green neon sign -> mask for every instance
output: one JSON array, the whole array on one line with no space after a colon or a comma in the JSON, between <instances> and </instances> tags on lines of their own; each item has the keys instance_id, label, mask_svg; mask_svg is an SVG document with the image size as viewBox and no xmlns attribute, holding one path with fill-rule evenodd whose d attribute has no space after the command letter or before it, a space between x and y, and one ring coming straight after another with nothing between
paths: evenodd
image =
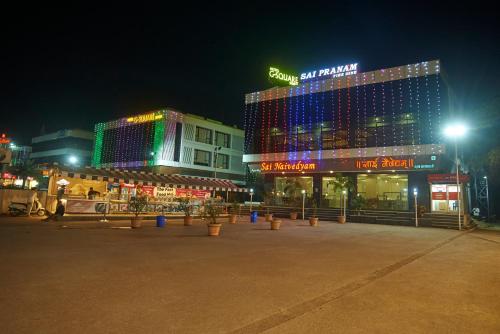
<instances>
[{"instance_id":1,"label":"green neon sign","mask_svg":"<svg viewBox=\"0 0 500 334\"><path fill-rule=\"evenodd\" d=\"M275 80L281 81L288 82L289 85L298 85L299 81L299 80L298 76L283 73L278 69L270 66L269 71L269 78Z\"/></svg>"}]
</instances>

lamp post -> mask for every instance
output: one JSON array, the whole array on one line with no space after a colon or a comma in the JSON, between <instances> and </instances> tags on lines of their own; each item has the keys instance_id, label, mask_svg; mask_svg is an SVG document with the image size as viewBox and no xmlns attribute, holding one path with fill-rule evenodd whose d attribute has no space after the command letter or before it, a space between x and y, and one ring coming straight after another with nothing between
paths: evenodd
<instances>
[{"instance_id":1,"label":"lamp post","mask_svg":"<svg viewBox=\"0 0 500 334\"><path fill-rule=\"evenodd\" d=\"M487 220L488 222L490 218L490 214L489 197L488 180L487 176L484 176L483 178L485 181L486 195L487 213Z\"/></svg>"},{"instance_id":2,"label":"lamp post","mask_svg":"<svg viewBox=\"0 0 500 334\"><path fill-rule=\"evenodd\" d=\"M252 209L253 199L254 190L252 187L250 190L250 214L252 213Z\"/></svg>"},{"instance_id":3,"label":"lamp post","mask_svg":"<svg viewBox=\"0 0 500 334\"><path fill-rule=\"evenodd\" d=\"M218 152L223 148L220 146L218 146L214 148L214 178L216 182L217 180L217 162ZM215 198L216 193L216 189L214 186L214 190L213 197Z\"/></svg>"},{"instance_id":4,"label":"lamp post","mask_svg":"<svg viewBox=\"0 0 500 334\"><path fill-rule=\"evenodd\" d=\"M456 175L457 197L458 216L458 220L459 230L461 230L461 215L460 217L461 205L460 206L461 199L460 197L461 193L460 189L459 170L458 147L458 139L464 136L467 130L465 126L461 124L454 124L446 127L444 131L445 136L453 139L455 148L455 153Z\"/></svg>"},{"instance_id":5,"label":"lamp post","mask_svg":"<svg viewBox=\"0 0 500 334\"><path fill-rule=\"evenodd\" d=\"M305 198L306 192L304 189L301 191L303 200L302 203L302 219L304 223L305 217Z\"/></svg>"},{"instance_id":6,"label":"lamp post","mask_svg":"<svg viewBox=\"0 0 500 334\"><path fill-rule=\"evenodd\" d=\"M347 204L346 202L347 198L346 194L346 190L344 190L342 191L343 197L343 210L344 222L346 219L346 204Z\"/></svg>"},{"instance_id":7,"label":"lamp post","mask_svg":"<svg viewBox=\"0 0 500 334\"><path fill-rule=\"evenodd\" d=\"M418 226L418 205L417 200L418 192L417 188L414 188L413 191L414 196L415 214L415 222L417 228Z\"/></svg>"}]
</instances>

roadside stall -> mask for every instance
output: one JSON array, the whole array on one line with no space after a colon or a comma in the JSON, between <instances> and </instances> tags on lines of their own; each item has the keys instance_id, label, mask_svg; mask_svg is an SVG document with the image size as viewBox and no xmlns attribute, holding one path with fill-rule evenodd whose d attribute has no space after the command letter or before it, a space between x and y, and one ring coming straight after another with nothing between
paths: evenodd
<instances>
[{"instance_id":1,"label":"roadside stall","mask_svg":"<svg viewBox=\"0 0 500 334\"><path fill-rule=\"evenodd\" d=\"M146 196L148 203L146 209L148 213L178 214L182 211L179 205L179 198L189 198L195 215L206 199L210 198L214 190L232 192L246 192L246 188L240 188L228 180L172 175L157 174L148 172L116 169L104 169L87 167L83 168L72 168L66 166L53 168L49 182L49 193L47 206L50 211L54 211L57 201L57 193L59 189L64 189L63 203L66 207L66 213L73 214L94 214L106 212L112 214L129 213L129 200L135 196ZM97 193L89 198L90 187Z\"/></svg>"}]
</instances>

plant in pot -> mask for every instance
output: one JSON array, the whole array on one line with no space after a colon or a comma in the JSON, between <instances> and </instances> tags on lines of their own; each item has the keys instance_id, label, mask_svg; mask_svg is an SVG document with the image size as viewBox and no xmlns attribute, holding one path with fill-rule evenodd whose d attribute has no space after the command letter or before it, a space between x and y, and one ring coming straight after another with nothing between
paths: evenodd
<instances>
[{"instance_id":1,"label":"plant in pot","mask_svg":"<svg viewBox=\"0 0 500 334\"><path fill-rule=\"evenodd\" d=\"M192 217L193 207L191 203L189 198L180 198L179 201L180 205L179 203L180 208L184 213L184 225L187 226L191 226L192 224Z\"/></svg>"},{"instance_id":2,"label":"plant in pot","mask_svg":"<svg viewBox=\"0 0 500 334\"><path fill-rule=\"evenodd\" d=\"M236 221L241 209L241 204L235 201L232 205L231 208L231 213L229 216L229 223L234 224L236 224Z\"/></svg>"},{"instance_id":3,"label":"plant in pot","mask_svg":"<svg viewBox=\"0 0 500 334\"><path fill-rule=\"evenodd\" d=\"M299 188L301 187L299 182L295 180L289 179L291 180L287 180L285 185L283 189L283 193L286 198L290 199L288 203L291 208L290 213L290 219L292 220L296 220L298 215L298 209L301 205L300 198L296 197L296 193Z\"/></svg>"},{"instance_id":4,"label":"plant in pot","mask_svg":"<svg viewBox=\"0 0 500 334\"><path fill-rule=\"evenodd\" d=\"M313 199L311 204L313 212L312 215L309 219L310 226L318 226L318 223L319 219L317 216L317 210L318 206L316 201L314 200Z\"/></svg>"},{"instance_id":5,"label":"plant in pot","mask_svg":"<svg viewBox=\"0 0 500 334\"><path fill-rule=\"evenodd\" d=\"M217 223L217 219L223 211L223 206L221 202L213 200L207 200L203 206L202 215L203 219L207 219L208 235L211 236L217 236L220 234L220 230L222 225L221 223Z\"/></svg>"},{"instance_id":6,"label":"plant in pot","mask_svg":"<svg viewBox=\"0 0 500 334\"><path fill-rule=\"evenodd\" d=\"M346 222L347 202L347 197L349 192L353 192L355 188L352 179L337 172L332 180L327 183L327 187L332 183L334 192L340 192L342 195L340 216L338 218L338 222L342 224Z\"/></svg>"},{"instance_id":7,"label":"plant in pot","mask_svg":"<svg viewBox=\"0 0 500 334\"><path fill-rule=\"evenodd\" d=\"M141 227L142 219L142 217L140 217L140 214L143 213L147 204L147 200L146 196L135 196L130 199L129 204L129 209L134 213L134 217L131 220L131 227L133 228L137 228Z\"/></svg>"},{"instance_id":8,"label":"plant in pot","mask_svg":"<svg viewBox=\"0 0 500 334\"><path fill-rule=\"evenodd\" d=\"M358 216L360 215L360 213L361 209L366 207L367 203L366 199L362 196L360 194L356 194L358 195L356 196L352 199L351 204L352 209L356 211Z\"/></svg>"},{"instance_id":9,"label":"plant in pot","mask_svg":"<svg viewBox=\"0 0 500 334\"><path fill-rule=\"evenodd\" d=\"M272 200L273 196L268 193L266 193L264 197L264 203L266 212L265 217L265 221L267 222L271 222L273 219L273 215L270 211L270 205L272 204Z\"/></svg>"}]
</instances>

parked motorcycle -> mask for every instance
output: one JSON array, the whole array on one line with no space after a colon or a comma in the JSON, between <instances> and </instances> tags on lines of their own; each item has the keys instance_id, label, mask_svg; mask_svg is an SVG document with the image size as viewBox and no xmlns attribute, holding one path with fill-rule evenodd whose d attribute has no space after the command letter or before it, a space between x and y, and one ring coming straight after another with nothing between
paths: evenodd
<instances>
[{"instance_id":1,"label":"parked motorcycle","mask_svg":"<svg viewBox=\"0 0 500 334\"><path fill-rule=\"evenodd\" d=\"M27 203L13 202L11 202L8 208L10 216L14 216L27 215L27 211L28 205ZM46 211L42 206L41 202L37 200L35 200L30 214L35 214L39 216L44 216L46 212Z\"/></svg>"}]
</instances>

